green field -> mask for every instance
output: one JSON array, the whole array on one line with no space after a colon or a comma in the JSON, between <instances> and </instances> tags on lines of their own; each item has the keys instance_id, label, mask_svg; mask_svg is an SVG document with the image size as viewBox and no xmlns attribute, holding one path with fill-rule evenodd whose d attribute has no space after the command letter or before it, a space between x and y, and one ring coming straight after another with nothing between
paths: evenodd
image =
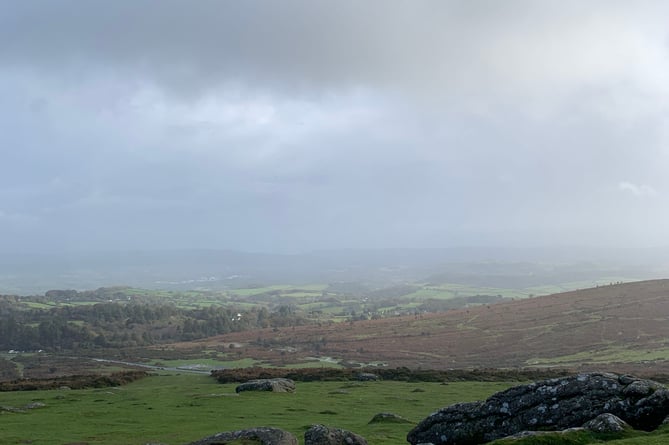
<instances>
[{"instance_id":1,"label":"green field","mask_svg":"<svg viewBox=\"0 0 669 445\"><path fill-rule=\"evenodd\" d=\"M430 312L450 310L473 304L487 304L502 298L519 299L584 288L616 282L635 280L616 277L606 277L597 280L567 282L520 288L487 287L475 285L444 282L431 283L419 282L377 289L371 288L364 290L331 289L327 284L318 283L308 284L280 284L234 289L174 291L141 289L128 287L102 288L88 293L83 292L70 298L52 300L44 296L22 297L21 302L25 308L47 310L57 308L115 302L123 304L129 302L153 304L172 304L178 308L186 310L194 310L223 305L243 312L264 307L274 311L283 306L290 307L302 316L309 318L329 319L335 321L340 317L380 316L384 317L426 311ZM483 297L489 299L476 301L471 297Z\"/></svg>"},{"instance_id":2,"label":"green field","mask_svg":"<svg viewBox=\"0 0 669 445\"><path fill-rule=\"evenodd\" d=\"M628 363L639 362L664 361L669 359L669 348L648 349L638 348L611 347L605 349L590 351L585 351L569 355L546 358L540 358L527 360L526 364L530 366L567 366L576 364L589 363L607 364L608 363Z\"/></svg>"},{"instance_id":3,"label":"green field","mask_svg":"<svg viewBox=\"0 0 669 445\"><path fill-rule=\"evenodd\" d=\"M0 444L48 444L83 443L94 445L143 445L147 443L182 444L223 431L262 426L274 426L291 432L302 440L304 432L311 424L320 423L350 430L359 434L375 445L403 444L412 424L393 423L369 424L369 420L379 412L393 412L416 423L442 406L458 402L483 399L514 384L495 382L459 382L451 384L391 382L298 382L296 394L246 392L236 395L234 384L219 384L207 376L163 373L135 382L123 387L98 389L7 392L0 394L0 423ZM613 445L659 444L667 442L666 429L653 434L635 433L636 437L608 442ZM46 406L19 413L6 411L6 407L21 407L33 402L41 402ZM540 441L522 443L578 444L590 436L574 435L575 441L546 442Z\"/></svg>"}]
</instances>

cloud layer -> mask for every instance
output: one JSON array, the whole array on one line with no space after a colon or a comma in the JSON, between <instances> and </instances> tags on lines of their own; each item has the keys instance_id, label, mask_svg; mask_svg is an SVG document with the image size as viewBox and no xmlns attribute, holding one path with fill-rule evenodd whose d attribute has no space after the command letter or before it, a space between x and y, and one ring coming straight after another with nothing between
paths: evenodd
<instances>
[{"instance_id":1,"label":"cloud layer","mask_svg":"<svg viewBox=\"0 0 669 445\"><path fill-rule=\"evenodd\" d=\"M667 140L669 9L665 2L562 2L554 4L520 1L218 2L142 1L92 2L63 0L45 3L26 1L4 5L0 20L0 232L0 250L204 247L270 251L301 251L321 248L480 245L664 245L669 237L666 169L669 159Z\"/></svg>"}]
</instances>

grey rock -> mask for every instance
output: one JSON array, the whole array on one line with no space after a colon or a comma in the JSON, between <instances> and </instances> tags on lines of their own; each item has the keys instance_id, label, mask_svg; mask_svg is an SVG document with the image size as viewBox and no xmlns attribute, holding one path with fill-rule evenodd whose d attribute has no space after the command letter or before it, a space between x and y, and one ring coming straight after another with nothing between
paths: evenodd
<instances>
[{"instance_id":1,"label":"grey rock","mask_svg":"<svg viewBox=\"0 0 669 445\"><path fill-rule=\"evenodd\" d=\"M234 441L242 440L254 441L261 445L298 445L298 440L294 435L286 431L277 428L267 427L258 427L254 428L234 431L222 432L216 434L188 444L189 445L224 445Z\"/></svg>"},{"instance_id":2,"label":"grey rock","mask_svg":"<svg viewBox=\"0 0 669 445\"><path fill-rule=\"evenodd\" d=\"M542 430L558 431L580 426L604 413L610 413L625 421L634 428L650 431L658 427L669 413L669 390L656 382L608 373L590 373L556 379L552 379L514 387L495 394L483 402L460 403L439 410L422 421L408 434L407 439L413 445L430 442L436 445L475 445L513 435L523 431Z\"/></svg>"},{"instance_id":3,"label":"grey rock","mask_svg":"<svg viewBox=\"0 0 669 445\"><path fill-rule=\"evenodd\" d=\"M239 385L235 388L237 393L244 391L261 391L284 392L295 392L295 384L293 380L284 378L276 378L274 379L264 379L252 380Z\"/></svg>"},{"instance_id":4,"label":"grey rock","mask_svg":"<svg viewBox=\"0 0 669 445\"><path fill-rule=\"evenodd\" d=\"M631 428L627 423L618 417L609 413L604 413L583 424L583 428L599 433L610 433L621 432Z\"/></svg>"},{"instance_id":5,"label":"grey rock","mask_svg":"<svg viewBox=\"0 0 669 445\"><path fill-rule=\"evenodd\" d=\"M375 374L371 373L358 373L355 378L359 381L375 381L379 380L379 376Z\"/></svg>"},{"instance_id":6,"label":"grey rock","mask_svg":"<svg viewBox=\"0 0 669 445\"><path fill-rule=\"evenodd\" d=\"M33 402L24 406L23 409L33 409L42 408L46 406L47 405L41 402Z\"/></svg>"},{"instance_id":7,"label":"grey rock","mask_svg":"<svg viewBox=\"0 0 669 445\"><path fill-rule=\"evenodd\" d=\"M409 420L396 414L392 413L382 412L384 413L379 413L374 416L369 422L369 424L378 423L414 423Z\"/></svg>"},{"instance_id":8,"label":"grey rock","mask_svg":"<svg viewBox=\"0 0 669 445\"><path fill-rule=\"evenodd\" d=\"M368 445L367 441L361 436L349 431L337 428L332 428L318 424L316 425L312 425L305 433L305 440L304 445Z\"/></svg>"}]
</instances>

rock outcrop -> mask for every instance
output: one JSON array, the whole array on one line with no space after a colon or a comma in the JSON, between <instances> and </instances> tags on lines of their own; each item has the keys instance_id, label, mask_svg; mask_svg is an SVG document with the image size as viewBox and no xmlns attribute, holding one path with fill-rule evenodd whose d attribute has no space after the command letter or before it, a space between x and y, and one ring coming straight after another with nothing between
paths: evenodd
<instances>
[{"instance_id":1,"label":"rock outcrop","mask_svg":"<svg viewBox=\"0 0 669 445\"><path fill-rule=\"evenodd\" d=\"M349 431L337 428L332 428L318 424L317 425L313 425L304 433L305 440L304 445L368 445L367 441L363 437Z\"/></svg>"},{"instance_id":2,"label":"rock outcrop","mask_svg":"<svg viewBox=\"0 0 669 445\"><path fill-rule=\"evenodd\" d=\"M439 410L422 421L408 434L407 439L411 444L430 443L437 445L476 445L530 430L562 430L574 427L579 427L605 413L615 415L635 428L649 431L658 427L669 413L669 390L658 383L629 376L604 373L592 373L556 379L552 379L515 387L495 394L483 402L460 403Z\"/></svg>"},{"instance_id":3,"label":"rock outcrop","mask_svg":"<svg viewBox=\"0 0 669 445\"><path fill-rule=\"evenodd\" d=\"M235 388L237 393L244 391L262 391L285 392L295 392L295 384L293 380L282 378L275 378L273 379L264 379L252 380L239 385Z\"/></svg>"},{"instance_id":4,"label":"rock outcrop","mask_svg":"<svg viewBox=\"0 0 669 445\"><path fill-rule=\"evenodd\" d=\"M415 423L405 418L393 413L382 412L377 414L368 422L369 424L380 423Z\"/></svg>"},{"instance_id":5,"label":"rock outcrop","mask_svg":"<svg viewBox=\"0 0 669 445\"><path fill-rule=\"evenodd\" d=\"M246 443L256 443L259 445L298 445L298 440L294 435L286 431L277 428L267 427L258 427L249 429L233 431L223 432L210 436L187 445L223 445L234 442L237 443L242 440Z\"/></svg>"}]
</instances>

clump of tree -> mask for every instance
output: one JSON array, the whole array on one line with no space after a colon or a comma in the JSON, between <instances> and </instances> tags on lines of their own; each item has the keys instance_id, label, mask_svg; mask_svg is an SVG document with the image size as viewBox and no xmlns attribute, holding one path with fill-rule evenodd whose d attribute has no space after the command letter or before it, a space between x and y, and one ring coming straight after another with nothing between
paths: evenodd
<instances>
[{"instance_id":1,"label":"clump of tree","mask_svg":"<svg viewBox=\"0 0 669 445\"><path fill-rule=\"evenodd\" d=\"M272 313L263 307L247 310L213 305L205 308L189 309L179 308L170 303L152 304L129 301L115 301L83 305L69 305L46 308L30 308L19 303L0 305L0 349L23 351L43 350L48 351L69 351L102 348L121 348L150 345L178 341L186 341L255 328L294 326L307 322L294 307L282 306Z\"/></svg>"}]
</instances>

